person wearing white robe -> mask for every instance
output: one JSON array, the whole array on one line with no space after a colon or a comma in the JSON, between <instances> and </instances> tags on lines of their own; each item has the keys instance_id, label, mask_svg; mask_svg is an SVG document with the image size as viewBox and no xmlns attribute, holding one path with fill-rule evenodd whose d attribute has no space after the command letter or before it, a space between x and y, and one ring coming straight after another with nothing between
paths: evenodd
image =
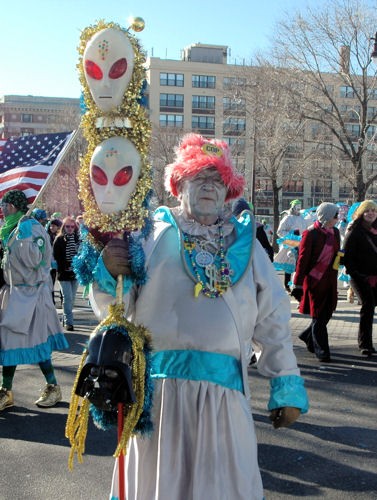
<instances>
[{"instance_id":1,"label":"person wearing white robe","mask_svg":"<svg viewBox=\"0 0 377 500\"><path fill-rule=\"evenodd\" d=\"M144 245L148 280L141 287L133 285L131 277L127 278L129 291L127 295L128 319L149 329L153 342L152 375L154 382L153 413L154 429L150 437L134 437L130 440L125 460L126 482L126 499L131 500L202 500L263 500L263 487L257 459L257 444L250 402L247 371L253 344L261 353L256 367L260 373L272 380L268 407L274 427L288 426L309 409L307 396L293 350L290 327L290 302L262 246L255 238L255 223L246 211L238 220L225 210L225 202L242 194L243 183L233 168L226 143L189 134L178 147L176 162L167 167L167 185L181 203L176 209L161 207L155 213L154 231ZM115 288L117 273L128 275L129 265L126 243L120 239L113 239L105 247L97 264L108 283L112 279ZM98 317L104 317L112 298L96 281L91 290L92 305ZM110 499L118 499L118 470L116 461Z\"/></svg>"}]
</instances>

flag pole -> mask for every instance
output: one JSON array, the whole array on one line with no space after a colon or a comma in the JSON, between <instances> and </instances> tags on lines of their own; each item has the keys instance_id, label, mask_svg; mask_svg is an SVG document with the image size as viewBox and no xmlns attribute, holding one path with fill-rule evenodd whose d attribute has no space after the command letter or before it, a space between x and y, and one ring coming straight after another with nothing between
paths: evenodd
<instances>
[{"instance_id":1,"label":"flag pole","mask_svg":"<svg viewBox=\"0 0 377 500\"><path fill-rule=\"evenodd\" d=\"M38 200L44 192L49 184L52 178L69 151L80 130L80 126L75 130L73 131L71 137L65 145L63 149L59 154L55 165L53 169L47 178L45 182L39 191L36 197L27 211L26 215L30 215Z\"/></svg>"}]
</instances>

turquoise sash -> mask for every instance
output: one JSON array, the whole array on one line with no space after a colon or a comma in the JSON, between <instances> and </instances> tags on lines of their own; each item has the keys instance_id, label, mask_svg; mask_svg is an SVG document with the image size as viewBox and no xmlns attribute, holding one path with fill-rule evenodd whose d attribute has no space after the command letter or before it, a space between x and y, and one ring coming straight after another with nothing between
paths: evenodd
<instances>
[{"instance_id":1,"label":"turquoise sash","mask_svg":"<svg viewBox=\"0 0 377 500\"><path fill-rule=\"evenodd\" d=\"M188 350L168 350L156 352L152 356L152 367L151 376L156 379L167 378L176 378L200 381L206 381L226 387L230 389L237 390L243 393L243 385L241 365L238 359L232 356L225 354L204 351Z\"/></svg>"}]
</instances>

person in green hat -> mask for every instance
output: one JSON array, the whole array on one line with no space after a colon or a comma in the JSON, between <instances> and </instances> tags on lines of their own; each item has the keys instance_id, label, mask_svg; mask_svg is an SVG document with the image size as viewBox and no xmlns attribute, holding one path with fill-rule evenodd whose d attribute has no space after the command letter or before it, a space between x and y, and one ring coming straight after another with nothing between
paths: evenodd
<instances>
[{"instance_id":1,"label":"person in green hat","mask_svg":"<svg viewBox=\"0 0 377 500\"><path fill-rule=\"evenodd\" d=\"M0 302L2 306L0 313L0 363L3 367L2 374L2 384L0 388L0 411L14 405L12 386L17 364L38 364L46 380L46 384L40 396L34 403L39 407L53 407L62 399L61 389L56 380L51 359L52 351L68 348L68 344L63 333L52 298L52 284L50 276L50 269L52 250L46 230L35 218L25 215L28 210L27 198L21 190L11 190L4 195L1 205L5 221L0 230L1 243L4 250L3 267L5 283L0 290Z\"/></svg>"}]
</instances>

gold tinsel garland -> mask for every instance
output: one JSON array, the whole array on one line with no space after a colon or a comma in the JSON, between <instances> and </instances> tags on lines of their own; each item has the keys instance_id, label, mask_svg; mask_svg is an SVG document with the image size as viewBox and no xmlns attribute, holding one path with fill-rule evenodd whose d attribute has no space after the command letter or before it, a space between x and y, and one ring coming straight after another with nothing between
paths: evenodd
<instances>
[{"instance_id":1,"label":"gold tinsel garland","mask_svg":"<svg viewBox=\"0 0 377 500\"><path fill-rule=\"evenodd\" d=\"M79 190L79 197L83 204L86 224L90 227L96 227L102 232L118 232L126 229L130 231L140 229L145 224L145 218L150 215L147 208L141 206L152 187L151 167L147 159L149 151L151 128L145 108L138 102L142 96L142 87L146 77L144 65L145 61L145 55L135 37L115 23L100 20L97 24L86 28L81 34L79 49L80 58L77 66L82 87L86 110L81 122L84 136L88 142L87 154L80 159L80 169L78 174ZM111 112L104 113L96 106L85 77L83 61L83 56L87 43L98 32L107 28L118 29L126 33L134 50L134 66L131 79L123 97L122 103ZM117 136L127 138L134 144L141 157L141 173L133 193L125 210L110 214L103 214L99 209L94 197L90 181L90 161L96 147L105 140ZM131 127L117 127L113 126L97 127L97 120L103 117L107 120L128 119Z\"/></svg>"},{"instance_id":2,"label":"gold tinsel garland","mask_svg":"<svg viewBox=\"0 0 377 500\"><path fill-rule=\"evenodd\" d=\"M145 378L146 362L144 352L144 346L151 343L151 336L147 329L142 326L136 326L125 319L124 314L124 303L119 304L114 304L109 306L109 315L97 326L92 335L96 335L98 331L111 327L115 324L119 327L124 327L130 337L132 344L133 357L132 366L132 376L133 388L136 398L136 402L128 407L124 420L123 431L113 457L118 457L123 452L125 455L127 443L130 438L143 410L145 391ZM85 450L85 441L87 433L90 403L86 398L82 398L76 394L76 389L79 377L89 352L85 350L82 357L76 376L71 395L71 399L65 431L65 435L69 440L71 447L68 463L69 469L73 469L74 454L77 454L78 462L83 462L82 456Z\"/></svg>"}]
</instances>

